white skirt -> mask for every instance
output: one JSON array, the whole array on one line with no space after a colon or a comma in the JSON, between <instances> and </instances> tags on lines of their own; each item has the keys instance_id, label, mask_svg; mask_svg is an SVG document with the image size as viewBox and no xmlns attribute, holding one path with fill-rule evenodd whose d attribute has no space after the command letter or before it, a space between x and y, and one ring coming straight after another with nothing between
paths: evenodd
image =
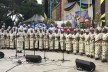
<instances>
[{"instance_id":1,"label":"white skirt","mask_svg":"<svg viewBox=\"0 0 108 72\"><path fill-rule=\"evenodd\" d=\"M54 47L55 50L59 49L59 41L57 40L55 40Z\"/></svg>"},{"instance_id":2,"label":"white skirt","mask_svg":"<svg viewBox=\"0 0 108 72\"><path fill-rule=\"evenodd\" d=\"M39 39L39 49L43 49L43 39Z\"/></svg>"},{"instance_id":3,"label":"white skirt","mask_svg":"<svg viewBox=\"0 0 108 72\"><path fill-rule=\"evenodd\" d=\"M108 59L108 44L102 44L102 59Z\"/></svg>"},{"instance_id":4,"label":"white skirt","mask_svg":"<svg viewBox=\"0 0 108 72\"><path fill-rule=\"evenodd\" d=\"M29 39L25 39L24 44L25 42L25 49L29 49Z\"/></svg>"},{"instance_id":5,"label":"white skirt","mask_svg":"<svg viewBox=\"0 0 108 72\"><path fill-rule=\"evenodd\" d=\"M72 49L71 45L71 41L66 41L66 51L71 51Z\"/></svg>"},{"instance_id":6,"label":"white skirt","mask_svg":"<svg viewBox=\"0 0 108 72\"><path fill-rule=\"evenodd\" d=\"M84 41L79 41L79 53L84 53L84 49L85 49L84 45Z\"/></svg>"},{"instance_id":7,"label":"white skirt","mask_svg":"<svg viewBox=\"0 0 108 72\"><path fill-rule=\"evenodd\" d=\"M32 38L30 38L30 49L33 49L34 47L34 39Z\"/></svg>"},{"instance_id":8,"label":"white skirt","mask_svg":"<svg viewBox=\"0 0 108 72\"><path fill-rule=\"evenodd\" d=\"M79 43L80 42L76 41L71 42L73 43L73 53L77 53L78 51Z\"/></svg>"},{"instance_id":9,"label":"white skirt","mask_svg":"<svg viewBox=\"0 0 108 72\"><path fill-rule=\"evenodd\" d=\"M10 48L14 48L14 40L10 40Z\"/></svg>"},{"instance_id":10,"label":"white skirt","mask_svg":"<svg viewBox=\"0 0 108 72\"><path fill-rule=\"evenodd\" d=\"M37 38L35 41L35 48L38 48L38 44L39 40Z\"/></svg>"},{"instance_id":11,"label":"white skirt","mask_svg":"<svg viewBox=\"0 0 108 72\"><path fill-rule=\"evenodd\" d=\"M48 39L45 39L44 42L44 48L47 49L49 48L49 43Z\"/></svg>"},{"instance_id":12,"label":"white skirt","mask_svg":"<svg viewBox=\"0 0 108 72\"><path fill-rule=\"evenodd\" d=\"M101 52L102 48L101 47L101 43L95 43L95 58L100 58L101 56Z\"/></svg>"},{"instance_id":13,"label":"white skirt","mask_svg":"<svg viewBox=\"0 0 108 72\"><path fill-rule=\"evenodd\" d=\"M17 50L23 50L23 41L17 40Z\"/></svg>"}]
</instances>

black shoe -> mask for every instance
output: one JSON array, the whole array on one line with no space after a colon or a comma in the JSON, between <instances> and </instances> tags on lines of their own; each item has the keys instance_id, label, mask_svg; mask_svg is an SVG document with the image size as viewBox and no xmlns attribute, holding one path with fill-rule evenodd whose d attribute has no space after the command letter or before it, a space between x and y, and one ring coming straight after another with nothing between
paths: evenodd
<instances>
[{"instance_id":1,"label":"black shoe","mask_svg":"<svg viewBox=\"0 0 108 72\"><path fill-rule=\"evenodd\" d=\"M95 60L99 60L99 58L95 58Z\"/></svg>"},{"instance_id":2,"label":"black shoe","mask_svg":"<svg viewBox=\"0 0 108 72\"><path fill-rule=\"evenodd\" d=\"M90 57L90 55L87 55L87 57Z\"/></svg>"},{"instance_id":3,"label":"black shoe","mask_svg":"<svg viewBox=\"0 0 108 72\"><path fill-rule=\"evenodd\" d=\"M81 56L83 56L83 53L80 53Z\"/></svg>"},{"instance_id":4,"label":"black shoe","mask_svg":"<svg viewBox=\"0 0 108 72\"><path fill-rule=\"evenodd\" d=\"M102 60L100 61L102 62L106 62L108 61L104 59Z\"/></svg>"},{"instance_id":5,"label":"black shoe","mask_svg":"<svg viewBox=\"0 0 108 72\"><path fill-rule=\"evenodd\" d=\"M90 58L94 58L93 54L92 56L91 54Z\"/></svg>"}]
</instances>

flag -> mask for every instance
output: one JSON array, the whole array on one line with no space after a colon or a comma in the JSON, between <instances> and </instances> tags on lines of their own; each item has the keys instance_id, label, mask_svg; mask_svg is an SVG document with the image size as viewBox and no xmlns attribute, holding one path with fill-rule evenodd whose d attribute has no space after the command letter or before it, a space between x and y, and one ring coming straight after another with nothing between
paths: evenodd
<instances>
[{"instance_id":1,"label":"flag","mask_svg":"<svg viewBox=\"0 0 108 72\"><path fill-rule=\"evenodd\" d=\"M105 0L100 0L100 4L101 8L100 6L101 16L101 20L100 25L101 27L105 26Z\"/></svg>"},{"instance_id":2,"label":"flag","mask_svg":"<svg viewBox=\"0 0 108 72\"><path fill-rule=\"evenodd\" d=\"M44 18L47 19L47 16L45 12L44 13Z\"/></svg>"}]
</instances>

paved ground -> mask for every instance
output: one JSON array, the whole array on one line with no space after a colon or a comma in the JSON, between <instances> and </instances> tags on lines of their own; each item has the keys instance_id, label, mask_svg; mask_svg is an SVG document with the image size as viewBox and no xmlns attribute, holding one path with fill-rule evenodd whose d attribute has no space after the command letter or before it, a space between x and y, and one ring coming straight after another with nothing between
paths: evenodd
<instances>
[{"instance_id":1,"label":"paved ground","mask_svg":"<svg viewBox=\"0 0 108 72\"><path fill-rule=\"evenodd\" d=\"M65 54L65 59L69 60L71 60L63 63L60 61L58 61L58 59L62 59L62 53L48 52L46 54L47 58L49 58L49 60L45 62L44 58L40 64L30 63L26 62L24 57L18 58L13 57L15 56L15 50L0 50L0 51L4 52L5 56L5 58L1 59L0 60L0 72L85 72L83 71L79 71L76 69L76 65L75 62L76 58L85 60L94 62L96 65L96 71L94 72L108 72L108 62L106 63L101 63L101 61L96 61L93 59L83 56L76 55L70 54ZM43 58L44 54L44 53L39 51L38 52L37 50L36 55L41 55ZM24 63L23 64L16 66L17 65L17 61L20 60ZM26 51L26 54L28 54L32 55L33 53L33 51ZM18 57L23 56L23 52L22 54L18 54ZM12 68L12 70L8 70L10 69ZM55 61L50 61L53 60ZM14 67L15 66L17 67Z\"/></svg>"}]
</instances>

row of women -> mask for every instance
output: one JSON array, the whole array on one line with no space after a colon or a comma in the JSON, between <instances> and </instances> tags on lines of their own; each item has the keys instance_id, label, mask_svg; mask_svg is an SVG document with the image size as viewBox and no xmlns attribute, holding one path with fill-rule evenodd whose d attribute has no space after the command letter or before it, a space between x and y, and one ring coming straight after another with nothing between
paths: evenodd
<instances>
[{"instance_id":1,"label":"row of women","mask_svg":"<svg viewBox=\"0 0 108 72\"><path fill-rule=\"evenodd\" d=\"M85 55L89 57L94 58L97 60L101 59L102 62L106 62L108 58L108 35L107 31L108 32L107 28L105 28L101 29L100 27L96 29L91 28L89 29L79 29L81 30L76 29L73 31L67 30L66 32L63 30L61 30L61 33L58 33L58 29L55 29L55 32L53 32L50 30L46 30L45 28L37 29L38 28L30 29L28 32L28 29L18 29L18 30L11 28L13 29L9 29L5 30L1 29L1 33L0 36L1 38L0 43L2 48L9 48L13 49L16 48L18 52L20 52L24 49L31 49L31 50L33 49L42 51L45 50L50 51L54 51L58 52L58 51L70 53L73 52L75 54Z\"/></svg>"}]
</instances>

